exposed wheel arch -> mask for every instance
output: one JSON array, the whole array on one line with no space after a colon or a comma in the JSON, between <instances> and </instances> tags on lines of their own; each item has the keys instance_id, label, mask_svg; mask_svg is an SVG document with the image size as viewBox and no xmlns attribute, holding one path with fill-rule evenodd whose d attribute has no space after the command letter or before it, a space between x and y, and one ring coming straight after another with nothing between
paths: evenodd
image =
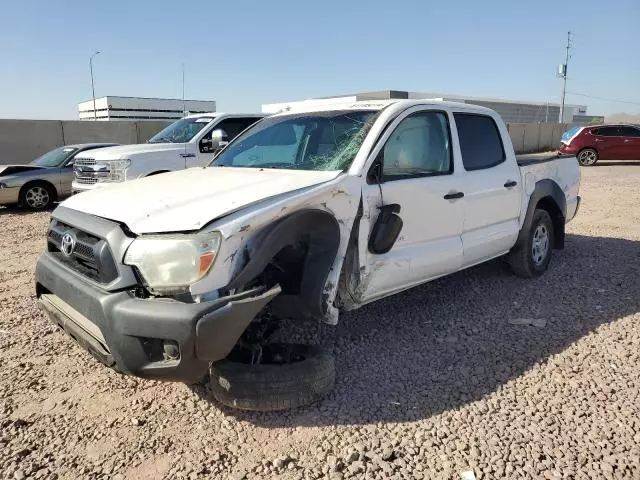
<instances>
[{"instance_id":1,"label":"exposed wheel arch","mask_svg":"<svg viewBox=\"0 0 640 480\"><path fill-rule=\"evenodd\" d=\"M148 174L146 177L152 176L165 173L168 173L172 170L160 170Z\"/></svg>"},{"instance_id":2,"label":"exposed wheel arch","mask_svg":"<svg viewBox=\"0 0 640 480\"><path fill-rule=\"evenodd\" d=\"M533 221L534 213L537 208L545 210L551 217L554 229L553 238L553 248L558 249L564 249L566 209L566 198L564 193L557 183L550 179L545 179L537 182L534 191L530 197L525 218L516 242L513 248L518 248L525 240Z\"/></svg>"},{"instance_id":3,"label":"exposed wheel arch","mask_svg":"<svg viewBox=\"0 0 640 480\"><path fill-rule=\"evenodd\" d=\"M333 264L340 244L340 227L334 216L325 211L317 209L306 209L291 214L268 227L252 245L243 252L246 262L227 287L229 289L247 286L267 270L275 259L281 259L285 264L282 273L283 294L273 300L271 304L275 314L280 316L322 319L327 312L329 300L323 294L324 287Z\"/></svg>"}]
</instances>

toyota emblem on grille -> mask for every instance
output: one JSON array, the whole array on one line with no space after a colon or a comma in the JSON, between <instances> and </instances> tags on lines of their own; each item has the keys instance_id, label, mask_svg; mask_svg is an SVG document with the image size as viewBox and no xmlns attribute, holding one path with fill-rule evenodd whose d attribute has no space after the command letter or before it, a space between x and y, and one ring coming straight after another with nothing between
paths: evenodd
<instances>
[{"instance_id":1,"label":"toyota emblem on grille","mask_svg":"<svg viewBox=\"0 0 640 480\"><path fill-rule=\"evenodd\" d=\"M76 240L71 234L67 233L63 235L61 242L61 249L62 253L66 256L71 256L74 250L76 245Z\"/></svg>"}]
</instances>

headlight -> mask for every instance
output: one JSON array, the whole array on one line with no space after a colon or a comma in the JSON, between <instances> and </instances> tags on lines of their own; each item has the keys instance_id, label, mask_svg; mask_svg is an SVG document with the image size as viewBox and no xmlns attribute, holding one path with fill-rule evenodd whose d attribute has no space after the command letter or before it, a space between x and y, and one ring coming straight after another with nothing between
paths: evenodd
<instances>
[{"instance_id":1,"label":"headlight","mask_svg":"<svg viewBox=\"0 0 640 480\"><path fill-rule=\"evenodd\" d=\"M188 292L189 286L201 279L208 273L214 262L221 243L221 236L219 232L210 232L192 235L186 234L150 235L136 238L126 251L124 263L136 267L152 293L161 294L172 294Z\"/></svg>"},{"instance_id":2,"label":"headlight","mask_svg":"<svg viewBox=\"0 0 640 480\"><path fill-rule=\"evenodd\" d=\"M112 161L109 162L110 170L109 182L122 182L126 180L126 170L131 164L131 159L120 159L122 160Z\"/></svg>"}]
</instances>

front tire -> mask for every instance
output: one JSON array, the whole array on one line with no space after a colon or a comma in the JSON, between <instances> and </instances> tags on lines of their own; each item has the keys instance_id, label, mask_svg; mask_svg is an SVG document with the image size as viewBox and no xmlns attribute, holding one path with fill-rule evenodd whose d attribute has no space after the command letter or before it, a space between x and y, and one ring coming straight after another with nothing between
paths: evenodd
<instances>
[{"instance_id":1,"label":"front tire","mask_svg":"<svg viewBox=\"0 0 640 480\"><path fill-rule=\"evenodd\" d=\"M291 409L312 403L320 399L333 389L335 381L335 368L334 359L331 354L313 346L297 344L280 344L274 343L263 346L262 363L251 364L252 356L248 349L235 350L225 359L212 365L210 369L210 386L215 399L226 406L245 410L260 411L274 411Z\"/></svg>"},{"instance_id":2,"label":"front tire","mask_svg":"<svg viewBox=\"0 0 640 480\"><path fill-rule=\"evenodd\" d=\"M535 209L531 226L524 241L508 255L508 262L514 274L523 278L534 278L544 273L547 269L550 262L553 247L554 229L552 220L548 212L542 209Z\"/></svg>"},{"instance_id":3,"label":"front tire","mask_svg":"<svg viewBox=\"0 0 640 480\"><path fill-rule=\"evenodd\" d=\"M40 211L49 208L55 199L55 191L51 186L43 182L35 182L24 186L20 194L20 205L32 211Z\"/></svg>"},{"instance_id":4,"label":"front tire","mask_svg":"<svg viewBox=\"0 0 640 480\"><path fill-rule=\"evenodd\" d=\"M592 166L596 164L599 158L598 152L594 149L588 148L580 151L577 156L578 162L581 166Z\"/></svg>"}]
</instances>

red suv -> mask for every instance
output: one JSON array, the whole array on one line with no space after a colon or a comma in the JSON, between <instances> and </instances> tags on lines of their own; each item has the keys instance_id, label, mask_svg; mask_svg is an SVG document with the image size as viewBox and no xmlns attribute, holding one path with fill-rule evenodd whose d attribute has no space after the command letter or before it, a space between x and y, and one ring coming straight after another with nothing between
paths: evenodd
<instances>
[{"instance_id":1,"label":"red suv","mask_svg":"<svg viewBox=\"0 0 640 480\"><path fill-rule=\"evenodd\" d=\"M577 155L579 164L583 166L593 166L599 159L608 160L640 160L640 126L628 125L598 125L600 126L574 127L566 131L562 136L559 152L563 154Z\"/></svg>"}]
</instances>

